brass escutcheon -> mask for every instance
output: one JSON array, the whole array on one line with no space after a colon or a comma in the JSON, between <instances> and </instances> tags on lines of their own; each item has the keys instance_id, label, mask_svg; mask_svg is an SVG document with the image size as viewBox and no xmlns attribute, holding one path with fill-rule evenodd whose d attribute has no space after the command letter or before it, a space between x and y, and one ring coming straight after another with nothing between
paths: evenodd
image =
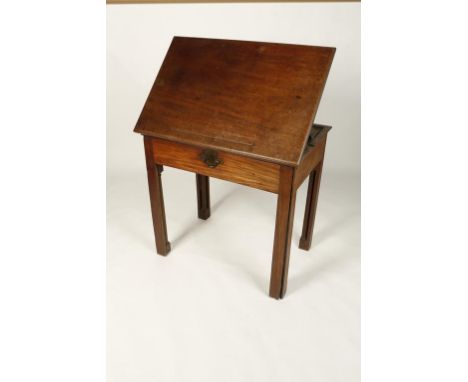
<instances>
[{"instance_id":1,"label":"brass escutcheon","mask_svg":"<svg viewBox=\"0 0 468 382\"><path fill-rule=\"evenodd\" d=\"M217 167L218 165L223 163L223 161L222 160L218 158L218 152L214 150L209 149L205 149L200 153L200 158L208 167L213 168Z\"/></svg>"}]
</instances>

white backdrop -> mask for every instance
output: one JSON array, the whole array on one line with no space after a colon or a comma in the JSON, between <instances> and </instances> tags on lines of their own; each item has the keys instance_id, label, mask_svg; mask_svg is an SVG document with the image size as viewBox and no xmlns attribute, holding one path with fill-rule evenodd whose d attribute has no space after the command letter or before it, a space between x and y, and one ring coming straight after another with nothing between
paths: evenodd
<instances>
[{"instance_id":1,"label":"white backdrop","mask_svg":"<svg viewBox=\"0 0 468 382\"><path fill-rule=\"evenodd\" d=\"M269 382L284 381L357 382L360 378L360 260L360 4L302 4L226 4L122 5L108 6L107 37L107 210L108 382L197 382L242 381ZM288 288L285 299L278 301L268 298L268 291L276 202L275 195L215 179L211 179L212 216L205 222L196 218L196 198L194 174L168 168L162 173L169 239L173 249L167 258L156 255L151 221L142 138L132 131L173 35L236 39L334 46L337 50L316 121L334 126L328 140L312 248L308 253L297 248L303 217L306 187L302 186L298 191L292 241Z\"/></svg>"}]
</instances>

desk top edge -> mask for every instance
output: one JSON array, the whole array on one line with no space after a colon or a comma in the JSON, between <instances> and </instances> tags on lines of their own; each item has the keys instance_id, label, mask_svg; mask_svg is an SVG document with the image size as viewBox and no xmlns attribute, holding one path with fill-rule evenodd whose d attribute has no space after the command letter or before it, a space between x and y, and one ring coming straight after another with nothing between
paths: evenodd
<instances>
[{"instance_id":1,"label":"desk top edge","mask_svg":"<svg viewBox=\"0 0 468 382\"><path fill-rule=\"evenodd\" d=\"M187 140L176 139L172 139L162 135L154 134L153 132L149 133L139 131L135 131L144 137L162 139L191 146L198 147L201 149L207 148L230 153L251 158L262 161L293 167L297 167L301 164L302 157L296 162L282 160L259 155L257 154L241 151L211 144L203 144ZM313 136L313 142L315 147L315 143L319 142L327 136L332 127L331 125L315 124L315 122L310 130L319 129L320 131ZM308 146L306 140L306 143L303 154L303 156Z\"/></svg>"}]
</instances>

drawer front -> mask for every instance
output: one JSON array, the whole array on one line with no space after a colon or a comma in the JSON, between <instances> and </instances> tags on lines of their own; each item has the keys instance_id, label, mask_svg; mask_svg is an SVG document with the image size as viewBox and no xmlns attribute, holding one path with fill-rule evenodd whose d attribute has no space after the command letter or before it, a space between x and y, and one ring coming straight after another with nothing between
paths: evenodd
<instances>
[{"instance_id":1,"label":"drawer front","mask_svg":"<svg viewBox=\"0 0 468 382\"><path fill-rule=\"evenodd\" d=\"M156 138L152 138L154 160L158 164L172 167L197 173L203 175L230 181L271 192L278 193L279 177L279 173L280 165L250 158L227 152L216 151L214 161L218 160L221 162L214 167L209 167L208 164L213 165L213 158L209 158L201 159L203 148Z\"/></svg>"}]
</instances>

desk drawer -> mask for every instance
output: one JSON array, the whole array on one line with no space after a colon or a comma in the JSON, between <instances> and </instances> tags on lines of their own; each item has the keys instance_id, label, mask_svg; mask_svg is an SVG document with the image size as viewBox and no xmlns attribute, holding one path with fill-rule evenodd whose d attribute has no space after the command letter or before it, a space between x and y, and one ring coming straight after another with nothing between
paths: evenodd
<instances>
[{"instance_id":1,"label":"desk drawer","mask_svg":"<svg viewBox=\"0 0 468 382\"><path fill-rule=\"evenodd\" d=\"M164 165L180 169L189 171L203 175L226 180L275 193L278 193L279 175L280 165L222 151L209 152L205 151L205 157L202 156L203 148L156 138L150 138L153 146L152 148L154 159L157 164Z\"/></svg>"}]
</instances>

